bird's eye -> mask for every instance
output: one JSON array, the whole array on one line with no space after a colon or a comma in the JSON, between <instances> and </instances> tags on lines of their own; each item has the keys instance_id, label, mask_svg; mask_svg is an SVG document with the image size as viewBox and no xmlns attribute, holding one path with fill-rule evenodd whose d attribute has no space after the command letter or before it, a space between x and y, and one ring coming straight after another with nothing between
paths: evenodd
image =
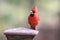
<instances>
[{"instance_id":1,"label":"bird's eye","mask_svg":"<svg viewBox=\"0 0 60 40\"><path fill-rule=\"evenodd\" d=\"M36 12L32 10L32 11L29 12L34 13Z\"/></svg>"},{"instance_id":2,"label":"bird's eye","mask_svg":"<svg viewBox=\"0 0 60 40\"><path fill-rule=\"evenodd\" d=\"M35 13L35 11L31 11L34 13Z\"/></svg>"}]
</instances>

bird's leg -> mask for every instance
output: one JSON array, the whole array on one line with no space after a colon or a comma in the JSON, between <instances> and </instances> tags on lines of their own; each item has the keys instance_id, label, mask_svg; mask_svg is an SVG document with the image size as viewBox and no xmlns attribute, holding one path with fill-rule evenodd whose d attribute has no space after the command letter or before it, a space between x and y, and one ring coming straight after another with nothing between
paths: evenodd
<instances>
[{"instance_id":1,"label":"bird's leg","mask_svg":"<svg viewBox=\"0 0 60 40\"><path fill-rule=\"evenodd\" d=\"M35 30L35 26L30 26L32 27L30 28Z\"/></svg>"}]
</instances>

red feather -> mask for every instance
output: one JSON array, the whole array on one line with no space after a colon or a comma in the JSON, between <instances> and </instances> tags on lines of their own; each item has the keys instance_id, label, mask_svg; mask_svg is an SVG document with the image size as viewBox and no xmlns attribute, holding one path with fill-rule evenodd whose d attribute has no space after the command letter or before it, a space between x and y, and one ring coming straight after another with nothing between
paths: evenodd
<instances>
[{"instance_id":1,"label":"red feather","mask_svg":"<svg viewBox=\"0 0 60 40\"><path fill-rule=\"evenodd\" d=\"M37 8L35 5L32 10L33 11L34 11L33 15L34 13L34 16L29 15L28 20L28 22L32 28L34 28L38 25L39 21L39 18Z\"/></svg>"}]
</instances>

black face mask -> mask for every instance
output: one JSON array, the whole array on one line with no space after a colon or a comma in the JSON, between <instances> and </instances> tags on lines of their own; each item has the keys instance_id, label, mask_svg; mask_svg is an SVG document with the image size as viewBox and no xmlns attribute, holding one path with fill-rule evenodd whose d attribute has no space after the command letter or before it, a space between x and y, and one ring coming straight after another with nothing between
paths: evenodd
<instances>
[{"instance_id":1,"label":"black face mask","mask_svg":"<svg viewBox=\"0 0 60 40\"><path fill-rule=\"evenodd\" d=\"M34 15L34 14L33 12L32 14L29 15L33 17Z\"/></svg>"},{"instance_id":2,"label":"black face mask","mask_svg":"<svg viewBox=\"0 0 60 40\"><path fill-rule=\"evenodd\" d=\"M32 13L29 15L33 17L35 12L33 10Z\"/></svg>"}]
</instances>

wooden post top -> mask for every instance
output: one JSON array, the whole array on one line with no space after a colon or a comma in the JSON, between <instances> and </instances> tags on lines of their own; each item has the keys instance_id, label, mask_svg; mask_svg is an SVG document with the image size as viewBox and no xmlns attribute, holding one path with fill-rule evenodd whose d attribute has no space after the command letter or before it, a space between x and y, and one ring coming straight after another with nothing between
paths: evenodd
<instances>
[{"instance_id":1,"label":"wooden post top","mask_svg":"<svg viewBox=\"0 0 60 40\"><path fill-rule=\"evenodd\" d=\"M39 31L27 28L11 28L13 29L8 29L4 31L4 34L7 35L33 35L33 36L38 34Z\"/></svg>"}]
</instances>

